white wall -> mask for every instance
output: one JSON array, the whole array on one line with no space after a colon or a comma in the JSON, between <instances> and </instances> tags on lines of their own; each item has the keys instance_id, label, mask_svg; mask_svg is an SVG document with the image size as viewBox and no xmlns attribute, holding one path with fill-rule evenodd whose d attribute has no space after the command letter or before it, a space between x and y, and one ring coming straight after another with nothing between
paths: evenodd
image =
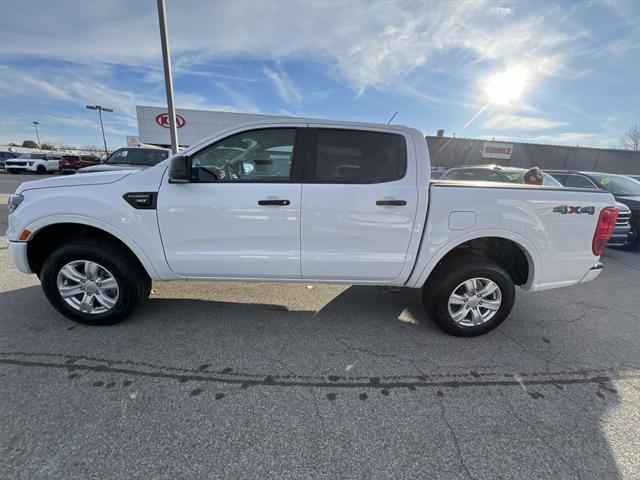
<instances>
[{"instance_id":1,"label":"white wall","mask_svg":"<svg viewBox=\"0 0 640 480\"><path fill-rule=\"evenodd\" d=\"M176 113L185 119L185 124L178 131L178 143L182 146L188 146L223 129L239 124L257 120L272 120L287 119L292 117L255 114L214 111L209 111L182 109L177 109ZM165 107L136 106L140 142L145 144L160 145L170 145L169 129L160 125L156 121L156 116L167 112Z\"/></svg>"}]
</instances>

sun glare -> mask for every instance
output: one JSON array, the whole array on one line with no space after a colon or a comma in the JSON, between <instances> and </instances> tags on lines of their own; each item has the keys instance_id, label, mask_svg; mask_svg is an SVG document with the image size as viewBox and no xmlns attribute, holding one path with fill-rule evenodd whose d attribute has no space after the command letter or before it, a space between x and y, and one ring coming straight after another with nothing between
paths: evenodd
<instances>
[{"instance_id":1,"label":"sun glare","mask_svg":"<svg viewBox=\"0 0 640 480\"><path fill-rule=\"evenodd\" d=\"M485 87L485 91L490 101L495 104L500 105L509 105L519 99L527 83L528 75L527 69L523 67L513 67L501 73L496 74L490 77Z\"/></svg>"}]
</instances>

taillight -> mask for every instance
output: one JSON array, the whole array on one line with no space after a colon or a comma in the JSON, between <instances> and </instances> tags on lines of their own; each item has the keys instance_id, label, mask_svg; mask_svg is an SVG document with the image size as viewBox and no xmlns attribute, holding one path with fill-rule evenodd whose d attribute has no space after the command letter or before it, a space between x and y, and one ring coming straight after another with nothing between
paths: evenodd
<instances>
[{"instance_id":1,"label":"taillight","mask_svg":"<svg viewBox=\"0 0 640 480\"><path fill-rule=\"evenodd\" d=\"M601 210L592 243L592 250L594 255L599 256L603 253L604 248L612 233L618 216L618 209L615 207L606 207Z\"/></svg>"}]
</instances>

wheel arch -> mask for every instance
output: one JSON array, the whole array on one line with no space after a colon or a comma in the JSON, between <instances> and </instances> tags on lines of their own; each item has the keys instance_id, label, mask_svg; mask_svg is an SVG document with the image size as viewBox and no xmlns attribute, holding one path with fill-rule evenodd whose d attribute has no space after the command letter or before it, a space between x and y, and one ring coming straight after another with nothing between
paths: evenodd
<instances>
[{"instance_id":1,"label":"wheel arch","mask_svg":"<svg viewBox=\"0 0 640 480\"><path fill-rule=\"evenodd\" d=\"M474 232L451 241L440 248L429 260L415 281L411 282L412 286L421 287L425 284L437 267L452 258L467 254L476 255L482 258L487 258L497 263L508 271L515 284L520 286L524 289L530 289L536 284L535 279L540 276L541 263L538 252L532 244L525 239L509 232L495 231Z\"/></svg>"},{"instance_id":2,"label":"wheel arch","mask_svg":"<svg viewBox=\"0 0 640 480\"><path fill-rule=\"evenodd\" d=\"M27 228L31 233L27 242L27 258L31 271L38 274L46 258L59 246L67 241L90 238L104 238L114 242L128 251L137 261L150 278L157 280L159 276L144 252L134 241L121 231L111 225L94 219L79 217L70 218L66 216L62 220L52 216L32 223Z\"/></svg>"}]
</instances>

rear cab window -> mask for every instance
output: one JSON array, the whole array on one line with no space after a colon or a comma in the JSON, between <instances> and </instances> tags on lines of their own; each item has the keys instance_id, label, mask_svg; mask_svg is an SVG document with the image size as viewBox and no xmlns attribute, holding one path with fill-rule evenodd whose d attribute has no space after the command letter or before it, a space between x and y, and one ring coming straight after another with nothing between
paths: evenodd
<instances>
[{"instance_id":1,"label":"rear cab window","mask_svg":"<svg viewBox=\"0 0 640 480\"><path fill-rule=\"evenodd\" d=\"M323 183L346 183L365 184L390 182L402 179L405 175L407 170L407 150L405 138L401 134L361 130L317 128L315 139L315 147L312 152L313 158L312 181Z\"/></svg>"}]
</instances>

